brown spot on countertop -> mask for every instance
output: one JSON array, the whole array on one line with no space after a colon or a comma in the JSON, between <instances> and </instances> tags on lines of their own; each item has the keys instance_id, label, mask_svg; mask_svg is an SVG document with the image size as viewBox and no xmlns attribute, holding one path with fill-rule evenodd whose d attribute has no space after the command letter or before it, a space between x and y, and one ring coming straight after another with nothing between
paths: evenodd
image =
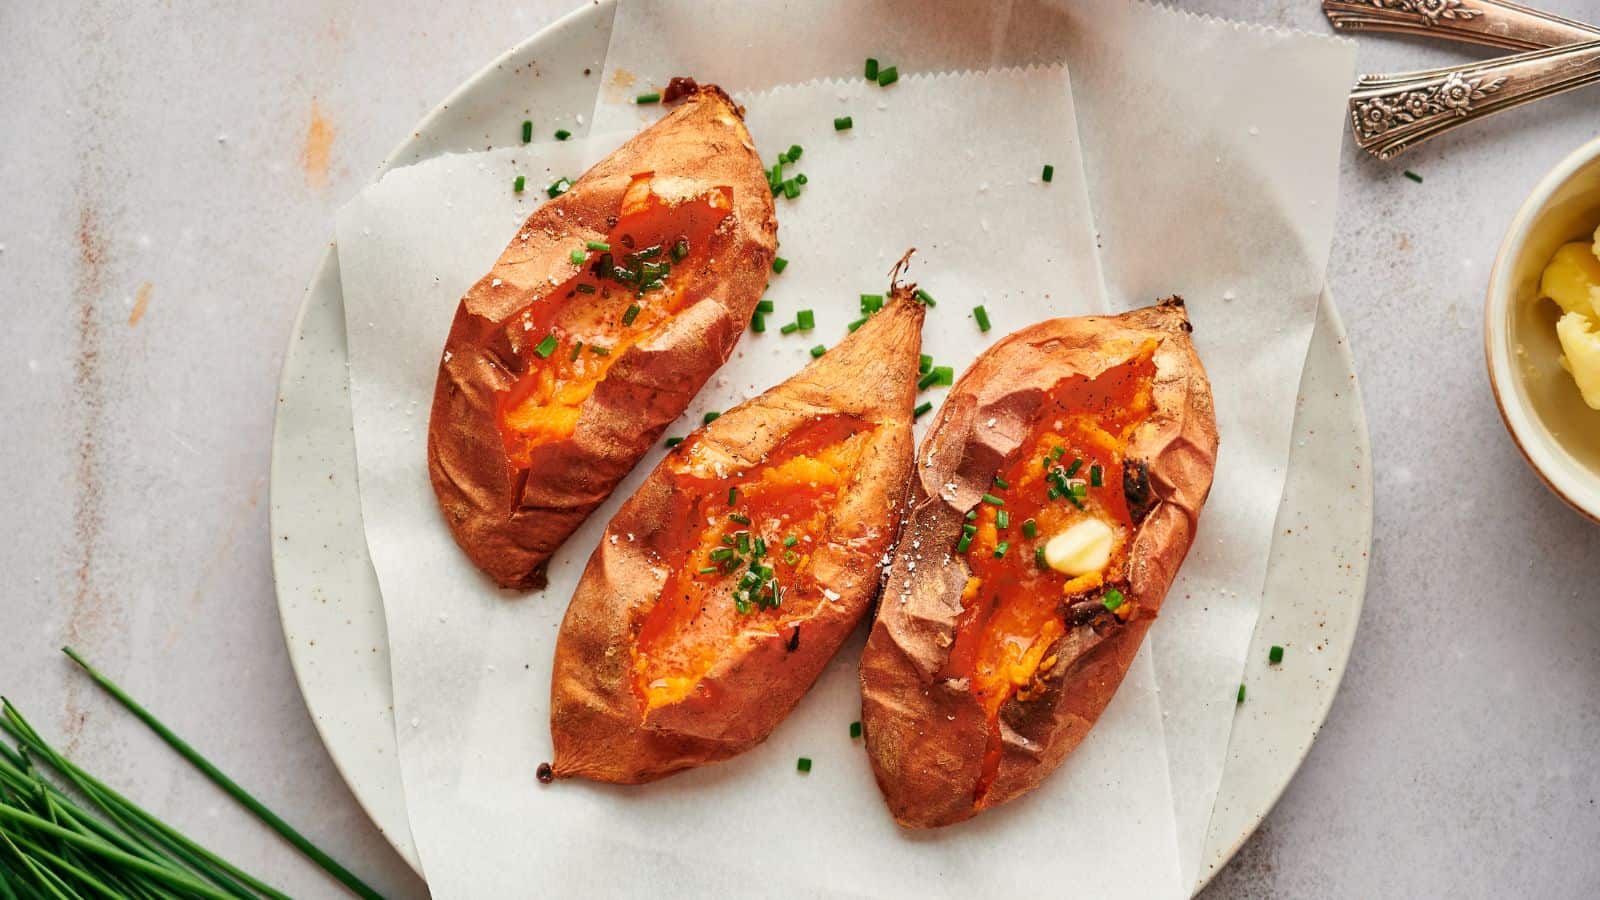
<instances>
[{"instance_id":1,"label":"brown spot on countertop","mask_svg":"<svg viewBox=\"0 0 1600 900\"><path fill-rule=\"evenodd\" d=\"M144 282L137 291L134 303L127 320L130 327L138 325L147 311L153 287L152 282Z\"/></svg>"},{"instance_id":2,"label":"brown spot on countertop","mask_svg":"<svg viewBox=\"0 0 1600 900\"><path fill-rule=\"evenodd\" d=\"M317 103L313 100L301 155L301 161L307 185L313 188L320 188L326 186L331 160L331 149L336 131L331 121L323 113Z\"/></svg>"},{"instance_id":3,"label":"brown spot on countertop","mask_svg":"<svg viewBox=\"0 0 1600 900\"><path fill-rule=\"evenodd\" d=\"M80 645L95 632L102 616L102 605L93 581L96 552L103 526L100 509L101 479L100 453L97 442L104 418L104 389L99 370L100 330L94 305L102 290L107 248L94 206L82 205L79 212L77 270L72 296L76 311L73 394L80 418L80 435L75 450L73 518L74 554L72 593L68 603L65 639L69 645ZM85 715L80 706L80 679L68 679L65 709L66 752L75 749Z\"/></svg>"}]
</instances>

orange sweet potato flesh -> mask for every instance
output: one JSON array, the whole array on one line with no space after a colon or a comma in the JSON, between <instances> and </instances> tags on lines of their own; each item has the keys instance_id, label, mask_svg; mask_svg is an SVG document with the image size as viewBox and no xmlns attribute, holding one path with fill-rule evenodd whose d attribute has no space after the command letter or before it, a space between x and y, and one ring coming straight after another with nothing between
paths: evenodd
<instances>
[{"instance_id":1,"label":"orange sweet potato flesh","mask_svg":"<svg viewBox=\"0 0 1600 900\"><path fill-rule=\"evenodd\" d=\"M764 289L776 247L776 220L765 174L737 107L716 87L695 88L684 103L585 173L564 193L533 212L498 260L461 300L442 355L429 427L429 469L437 500L457 542L478 567L505 588L540 587L548 558L610 492L730 354Z\"/></svg>"},{"instance_id":2,"label":"orange sweet potato flesh","mask_svg":"<svg viewBox=\"0 0 1600 900\"><path fill-rule=\"evenodd\" d=\"M879 587L879 565L897 535L912 461L912 424L924 307L898 286L889 302L854 333L784 383L720 416L672 451L614 517L580 580L559 632L554 665L551 722L554 775L621 783L643 782L735 755L762 741L793 708L867 611ZM771 578L748 572L770 566ZM741 578L754 581L741 597Z\"/></svg>"},{"instance_id":3,"label":"orange sweet potato flesh","mask_svg":"<svg viewBox=\"0 0 1600 900\"><path fill-rule=\"evenodd\" d=\"M907 827L934 827L960 821L1032 790L1079 744L1114 695L1189 548L1214 470L1217 436L1208 381L1192 345L1181 300L1116 316L1050 320L1019 331L991 347L954 386L917 455L909 513L861 664L864 735L876 778L894 818ZM1109 524L1115 537L1105 568L1073 578L1042 565L1034 554L1051 537L1085 517ZM1073 496L1049 494L1056 477L1082 484ZM965 552L958 550L965 524L973 533Z\"/></svg>"}]
</instances>

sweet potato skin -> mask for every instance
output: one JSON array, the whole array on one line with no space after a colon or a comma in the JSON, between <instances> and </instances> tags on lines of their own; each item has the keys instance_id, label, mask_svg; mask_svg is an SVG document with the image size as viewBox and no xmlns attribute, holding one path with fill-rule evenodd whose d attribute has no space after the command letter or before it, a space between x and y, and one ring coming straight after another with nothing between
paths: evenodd
<instances>
[{"instance_id":1,"label":"sweet potato skin","mask_svg":"<svg viewBox=\"0 0 1600 900\"><path fill-rule=\"evenodd\" d=\"M731 353L764 290L777 244L774 207L761 162L736 106L716 87L700 87L677 108L585 173L568 191L534 210L495 265L462 298L444 347L430 419L428 455L430 476L442 513L458 544L475 564L504 588L542 587L548 557L608 495ZM622 353L581 407L573 434L535 448L527 470L509 464L498 428L496 401L528 369L508 320L529 304L547 299L577 268L567 256L587 241L603 241L633 175L651 171L662 189L686 198L716 186L732 187L733 208L703 247L673 277L687 299L678 313L645 339Z\"/></svg>"},{"instance_id":2,"label":"sweet potato skin","mask_svg":"<svg viewBox=\"0 0 1600 900\"><path fill-rule=\"evenodd\" d=\"M1190 328L1180 300L1115 316L1049 320L1021 330L994 345L957 381L919 451L912 480L911 505L861 663L864 735L874 772L894 819L905 827L933 827L955 823L1034 789L1081 741L1115 694L1192 542L1200 511L1210 488L1218 442L1209 383L1188 335ZM1128 561L1128 598L1141 612L1104 636L1087 627L1070 628L1048 652L1063 660L1046 680L1043 694L1027 701L1007 700L1000 711L1002 749L998 771L980 803L976 798L988 737L986 716L966 681L943 674L963 606L962 591L971 572L965 557L949 552L960 536L964 513L977 503L1006 456L1028 437L1034 412L1053 384L1070 375L1094 376L1127 359L1131 349L1153 337L1160 341L1155 353L1154 412L1133 434L1125 449L1125 459L1146 459L1154 503L1133 534Z\"/></svg>"},{"instance_id":3,"label":"sweet potato skin","mask_svg":"<svg viewBox=\"0 0 1600 900\"><path fill-rule=\"evenodd\" d=\"M620 783L641 783L738 754L763 740L798 702L867 611L879 587L880 564L899 530L913 450L912 426L923 310L906 289L897 289L895 298L856 332L786 382L729 411L673 451L617 513L588 564L564 618L557 643L552 684L553 775ZM655 551L682 523L668 520L672 483L665 473L688 453L699 453L735 472L759 462L797 428L823 414L852 414L874 425L873 437L829 518L828 539L812 557L817 584L831 590L797 629L744 630L688 697L647 710L634 686L633 655L640 624L658 598L673 563Z\"/></svg>"}]
</instances>

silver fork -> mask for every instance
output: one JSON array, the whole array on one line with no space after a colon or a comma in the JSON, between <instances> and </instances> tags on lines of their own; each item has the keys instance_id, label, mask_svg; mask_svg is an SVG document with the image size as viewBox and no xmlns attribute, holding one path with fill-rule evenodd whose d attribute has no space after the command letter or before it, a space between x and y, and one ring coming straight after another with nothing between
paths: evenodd
<instances>
[{"instance_id":1,"label":"silver fork","mask_svg":"<svg viewBox=\"0 0 1600 900\"><path fill-rule=\"evenodd\" d=\"M1498 59L1407 73L1361 76L1347 103L1357 145L1380 159L1389 160L1419 143L1468 122L1600 80L1600 28L1504 0L1323 0L1324 12L1337 29L1348 31L1378 31L1419 35L1527 51Z\"/></svg>"},{"instance_id":2,"label":"silver fork","mask_svg":"<svg viewBox=\"0 0 1600 900\"><path fill-rule=\"evenodd\" d=\"M1344 31L1372 31L1400 33L1481 44L1513 50L1533 50L1600 39L1600 28L1505 0L1323 0L1323 10L1335 28Z\"/></svg>"},{"instance_id":3,"label":"silver fork","mask_svg":"<svg viewBox=\"0 0 1600 900\"><path fill-rule=\"evenodd\" d=\"M1391 159L1415 145L1468 122L1600 80L1600 39L1589 42L1527 52L1490 61L1402 74L1361 76L1349 99L1348 108L1355 140L1361 148L1383 160Z\"/></svg>"}]
</instances>

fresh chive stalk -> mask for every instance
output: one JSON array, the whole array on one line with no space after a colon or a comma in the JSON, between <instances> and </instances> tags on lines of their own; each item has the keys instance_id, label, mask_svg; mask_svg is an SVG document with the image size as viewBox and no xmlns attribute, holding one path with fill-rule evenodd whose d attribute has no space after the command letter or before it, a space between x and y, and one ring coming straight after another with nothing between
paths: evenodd
<instances>
[{"instance_id":1,"label":"fresh chive stalk","mask_svg":"<svg viewBox=\"0 0 1600 900\"><path fill-rule=\"evenodd\" d=\"M310 841L180 738L129 696L118 686L91 666L68 646L62 651L79 666L95 683L213 782L279 834L297 849L356 894L369 900L382 900L380 894ZM207 888L206 896L228 897L197 881L200 886ZM135 857L130 857L148 868L150 864Z\"/></svg>"}]
</instances>

